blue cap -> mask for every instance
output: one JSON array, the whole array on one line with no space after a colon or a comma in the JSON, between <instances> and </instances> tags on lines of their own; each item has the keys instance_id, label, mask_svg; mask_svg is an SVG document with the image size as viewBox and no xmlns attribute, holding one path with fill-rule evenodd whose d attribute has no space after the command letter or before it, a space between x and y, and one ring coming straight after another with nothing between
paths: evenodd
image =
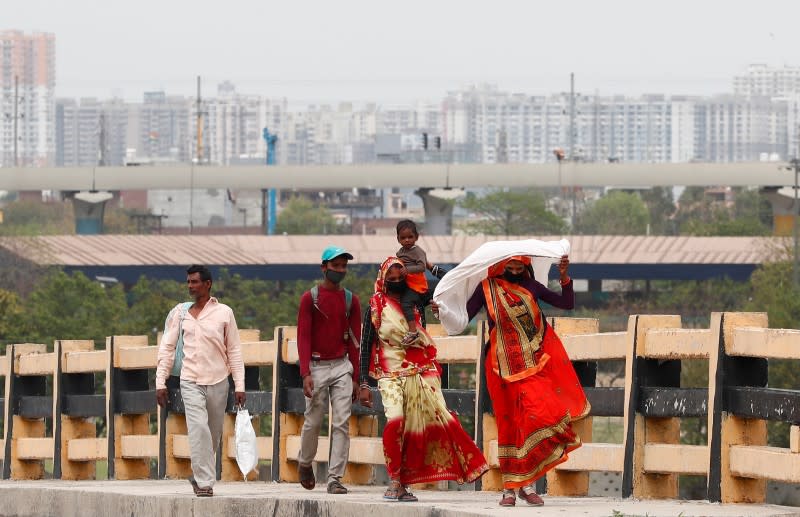
<instances>
[{"instance_id":1,"label":"blue cap","mask_svg":"<svg viewBox=\"0 0 800 517\"><path fill-rule=\"evenodd\" d=\"M332 260L340 256L345 256L349 260L353 260L353 256L344 249L344 248L332 245L325 248L322 253L321 258L323 262L327 261Z\"/></svg>"}]
</instances>

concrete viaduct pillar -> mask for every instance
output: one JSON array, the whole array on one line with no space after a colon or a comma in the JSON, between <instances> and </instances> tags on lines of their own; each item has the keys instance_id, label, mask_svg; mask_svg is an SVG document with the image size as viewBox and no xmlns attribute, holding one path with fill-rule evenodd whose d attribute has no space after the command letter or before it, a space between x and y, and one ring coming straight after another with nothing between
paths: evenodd
<instances>
[{"instance_id":1,"label":"concrete viaduct pillar","mask_svg":"<svg viewBox=\"0 0 800 517\"><path fill-rule=\"evenodd\" d=\"M76 233L80 235L103 234L103 222L104 210L106 202L113 198L113 193L105 191L80 191L71 196L75 217Z\"/></svg>"},{"instance_id":2,"label":"concrete viaduct pillar","mask_svg":"<svg viewBox=\"0 0 800 517\"><path fill-rule=\"evenodd\" d=\"M456 188L435 189L431 188L420 188L414 192L422 199L425 213L425 222L424 229L426 234L431 235L452 235L452 225L453 211L456 199L464 195L464 190Z\"/></svg>"}]
</instances>

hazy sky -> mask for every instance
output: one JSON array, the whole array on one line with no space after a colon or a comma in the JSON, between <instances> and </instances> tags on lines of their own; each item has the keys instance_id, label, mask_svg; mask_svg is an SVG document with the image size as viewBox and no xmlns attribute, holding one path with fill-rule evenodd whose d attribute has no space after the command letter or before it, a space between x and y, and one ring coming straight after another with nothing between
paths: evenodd
<instances>
[{"instance_id":1,"label":"hazy sky","mask_svg":"<svg viewBox=\"0 0 800 517\"><path fill-rule=\"evenodd\" d=\"M569 90L569 72L575 72L578 92L607 94L674 93L709 94L730 91L732 76L742 73L748 63L800 65L800 0L669 0L452 1L448 0L329 0L323 1L185 0L1 0L0 28L46 31L56 34L57 62L57 95L140 98L143 91L159 89L178 94L193 94L197 75L203 76L203 95L215 95L218 81L231 80L240 92L287 98L293 101L375 100L386 103L441 98L446 91L481 82L497 84L501 89L536 94Z\"/></svg>"}]
</instances>

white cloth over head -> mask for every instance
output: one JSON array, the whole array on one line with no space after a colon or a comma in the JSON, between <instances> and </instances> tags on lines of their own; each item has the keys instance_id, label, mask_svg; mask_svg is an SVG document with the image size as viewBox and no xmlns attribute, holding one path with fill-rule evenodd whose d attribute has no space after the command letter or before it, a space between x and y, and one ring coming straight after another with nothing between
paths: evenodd
<instances>
[{"instance_id":1,"label":"white cloth over head","mask_svg":"<svg viewBox=\"0 0 800 517\"><path fill-rule=\"evenodd\" d=\"M434 292L433 299L439 306L439 320L450 336L461 333L469 322L467 311L467 302L478 286L488 275L489 267L510 257L520 255L531 256L535 279L547 286L550 266L564 255L569 255L570 243L565 238L558 241L543 241L535 239L510 241L490 241L483 244L474 251L440 280Z\"/></svg>"}]
</instances>

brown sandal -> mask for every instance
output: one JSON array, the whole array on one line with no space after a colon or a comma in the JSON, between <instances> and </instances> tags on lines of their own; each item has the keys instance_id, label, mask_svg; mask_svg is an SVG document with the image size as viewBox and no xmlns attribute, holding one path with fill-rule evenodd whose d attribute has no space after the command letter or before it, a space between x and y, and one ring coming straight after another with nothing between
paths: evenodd
<instances>
[{"instance_id":1,"label":"brown sandal","mask_svg":"<svg viewBox=\"0 0 800 517\"><path fill-rule=\"evenodd\" d=\"M213 489L210 487L199 487L195 492L196 496L199 497L212 497L213 495Z\"/></svg>"},{"instance_id":2,"label":"brown sandal","mask_svg":"<svg viewBox=\"0 0 800 517\"><path fill-rule=\"evenodd\" d=\"M299 480L302 487L308 490L313 490L315 487L315 478L313 469L311 465L306 465L298 464L298 468Z\"/></svg>"},{"instance_id":3,"label":"brown sandal","mask_svg":"<svg viewBox=\"0 0 800 517\"><path fill-rule=\"evenodd\" d=\"M213 487L206 487L200 488L193 476L189 476L188 480L192 486L194 492L197 497L213 497Z\"/></svg>"},{"instance_id":4,"label":"brown sandal","mask_svg":"<svg viewBox=\"0 0 800 517\"><path fill-rule=\"evenodd\" d=\"M335 480L328 483L327 489L327 493L332 494L347 494L348 492L347 488L342 485L341 482Z\"/></svg>"},{"instance_id":5,"label":"brown sandal","mask_svg":"<svg viewBox=\"0 0 800 517\"><path fill-rule=\"evenodd\" d=\"M392 483L385 492L383 498L387 500L402 502L415 502L419 499L410 492L402 485L398 482L392 480Z\"/></svg>"}]
</instances>

